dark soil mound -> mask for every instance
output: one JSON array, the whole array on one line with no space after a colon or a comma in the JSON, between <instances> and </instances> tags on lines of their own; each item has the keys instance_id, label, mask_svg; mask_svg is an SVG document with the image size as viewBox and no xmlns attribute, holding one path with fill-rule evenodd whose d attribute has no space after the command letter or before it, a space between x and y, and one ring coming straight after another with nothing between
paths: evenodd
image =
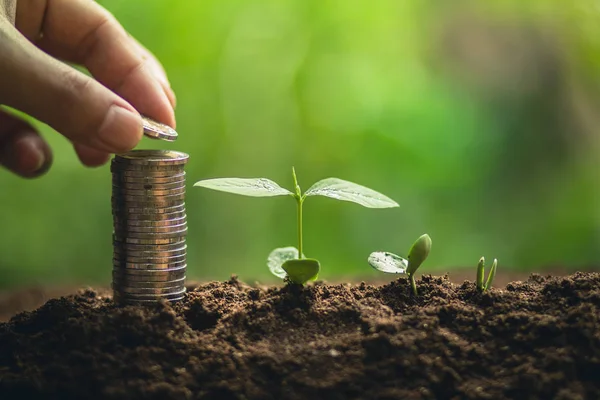
<instances>
[{"instance_id":1,"label":"dark soil mound","mask_svg":"<svg viewBox=\"0 0 600 400\"><path fill-rule=\"evenodd\" d=\"M37 311L22 313L0 327L0 398L121 399L407 399L426 398L449 399L600 399L600 273L578 273L567 277L555 278L533 275L528 281L509 284L505 289L479 294L471 281L456 287L448 279L426 276L418 283L420 297L412 298L405 278L383 286L317 284L311 287L251 288L233 279L224 283L209 283L191 290L184 301L176 305L159 304L151 308L115 307L111 300L91 290L49 301Z\"/></svg>"}]
</instances>

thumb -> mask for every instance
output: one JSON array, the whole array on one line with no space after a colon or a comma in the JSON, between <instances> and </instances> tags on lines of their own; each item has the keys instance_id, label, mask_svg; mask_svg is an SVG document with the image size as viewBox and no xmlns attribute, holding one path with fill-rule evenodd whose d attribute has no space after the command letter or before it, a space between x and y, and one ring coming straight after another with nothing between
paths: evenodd
<instances>
[{"instance_id":1,"label":"thumb","mask_svg":"<svg viewBox=\"0 0 600 400\"><path fill-rule=\"evenodd\" d=\"M80 143L104 152L116 153L129 151L138 144L143 134L141 117L131 105L95 80L49 56L38 49L4 20L0 19L0 102L26 113L50 126L75 143Z\"/></svg>"}]
</instances>

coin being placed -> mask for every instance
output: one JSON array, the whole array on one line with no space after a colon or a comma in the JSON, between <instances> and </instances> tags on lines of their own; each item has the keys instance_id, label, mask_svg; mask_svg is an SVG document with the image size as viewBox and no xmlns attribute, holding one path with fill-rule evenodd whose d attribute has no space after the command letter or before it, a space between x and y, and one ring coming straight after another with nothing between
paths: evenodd
<instances>
[{"instance_id":1,"label":"coin being placed","mask_svg":"<svg viewBox=\"0 0 600 400\"><path fill-rule=\"evenodd\" d=\"M160 139L168 141L175 141L178 136L177 132L173 129L165 124L159 123L144 116L142 116L143 126L143 131L145 136L155 139Z\"/></svg>"}]
</instances>

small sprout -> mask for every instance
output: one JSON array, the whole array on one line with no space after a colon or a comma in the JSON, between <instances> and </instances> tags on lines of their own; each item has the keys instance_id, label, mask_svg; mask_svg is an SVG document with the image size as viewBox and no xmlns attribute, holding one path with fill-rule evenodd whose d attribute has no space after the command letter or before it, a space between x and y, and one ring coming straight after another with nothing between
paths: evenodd
<instances>
[{"instance_id":1,"label":"small sprout","mask_svg":"<svg viewBox=\"0 0 600 400\"><path fill-rule=\"evenodd\" d=\"M423 234L414 242L409 251L407 260L395 254L387 252L374 252L369 255L368 262L373 268L386 273L407 274L409 278L413 294L418 296L414 274L428 256L431 248L432 242L428 234Z\"/></svg>"},{"instance_id":2,"label":"small sprout","mask_svg":"<svg viewBox=\"0 0 600 400\"><path fill-rule=\"evenodd\" d=\"M264 178L225 178L209 179L196 182L194 186L241 195L256 197L290 196L296 200L297 208L298 248L291 247L277 248L270 253L267 264L270 271L276 276L294 283L303 284L310 280L316 279L320 270L319 262L314 259L305 259L303 252L302 207L305 199L310 196L322 196L344 201L353 202L368 208L390 208L399 206L396 202L382 194L363 186L336 178L328 178L318 181L303 194L301 191L294 168L292 168L292 174L294 186L293 192L281 187L274 181Z\"/></svg>"},{"instance_id":3,"label":"small sprout","mask_svg":"<svg viewBox=\"0 0 600 400\"><path fill-rule=\"evenodd\" d=\"M487 279L484 284L485 266L485 258L481 257L478 264L477 269L477 279L476 284L478 291L483 292L490 289L492 286L493 281L495 277L497 266L497 259L494 259L493 263L489 272Z\"/></svg>"},{"instance_id":4,"label":"small sprout","mask_svg":"<svg viewBox=\"0 0 600 400\"><path fill-rule=\"evenodd\" d=\"M413 293L416 297L418 294L414 275L417 270L420 266L425 260L428 256L430 251L432 242L430 237L426 233L417 239L411 248L408 255L408 262L407 273L409 277Z\"/></svg>"},{"instance_id":5,"label":"small sprout","mask_svg":"<svg viewBox=\"0 0 600 400\"><path fill-rule=\"evenodd\" d=\"M304 258L302 259L296 259L288 260L283 263L282 268L287 274L287 280L292 283L303 285L307 282L316 280L320 271L320 265L319 261L315 259Z\"/></svg>"}]
</instances>

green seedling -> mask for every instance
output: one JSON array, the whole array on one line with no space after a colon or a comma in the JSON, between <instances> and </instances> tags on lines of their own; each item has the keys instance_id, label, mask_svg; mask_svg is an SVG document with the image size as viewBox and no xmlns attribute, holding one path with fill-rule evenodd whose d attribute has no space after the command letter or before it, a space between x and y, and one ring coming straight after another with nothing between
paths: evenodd
<instances>
[{"instance_id":1,"label":"green seedling","mask_svg":"<svg viewBox=\"0 0 600 400\"><path fill-rule=\"evenodd\" d=\"M431 248L432 242L428 234L423 234L414 242L409 251L407 259L392 253L386 252L375 252L371 253L368 259L369 264L374 268L385 273L404 274L408 275L412 291L416 297L418 294L414 274L428 256Z\"/></svg>"},{"instance_id":2,"label":"green seedling","mask_svg":"<svg viewBox=\"0 0 600 400\"><path fill-rule=\"evenodd\" d=\"M494 259L493 263L490 269L487 279L484 284L485 264L485 258L481 257L477 266L477 277L476 283L478 291L483 292L490 289L492 285L493 281L495 277L497 266L497 259Z\"/></svg>"},{"instance_id":3,"label":"green seedling","mask_svg":"<svg viewBox=\"0 0 600 400\"><path fill-rule=\"evenodd\" d=\"M396 202L380 193L366 187L347 181L336 178L328 178L318 181L302 194L294 168L292 170L294 188L293 192L281 187L274 181L264 178L222 178L202 180L195 183L194 186L246 196L257 197L291 196L296 200L297 208L297 218L298 248L290 247L276 248L269 254L267 264L271 272L276 276L289 282L302 285L311 280L316 280L321 268L318 260L305 257L303 251L303 241L302 218L303 204L308 196L322 196L344 201L353 202L368 208L382 208L399 207Z\"/></svg>"}]
</instances>

